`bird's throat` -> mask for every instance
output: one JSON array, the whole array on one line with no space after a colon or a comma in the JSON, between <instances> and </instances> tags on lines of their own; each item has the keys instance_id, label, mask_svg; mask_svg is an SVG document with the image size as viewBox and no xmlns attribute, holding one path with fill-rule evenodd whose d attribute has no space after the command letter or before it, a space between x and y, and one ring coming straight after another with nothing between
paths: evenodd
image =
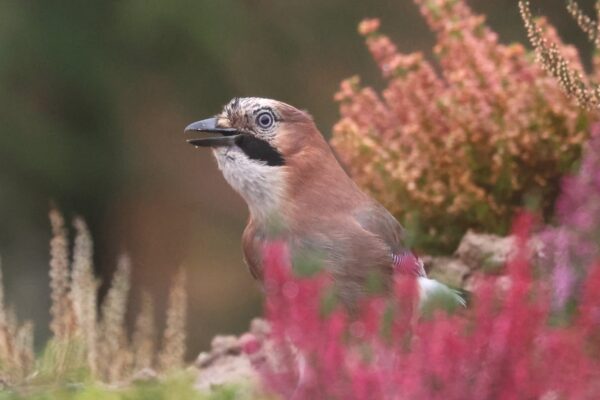
<instances>
[{"instance_id":1,"label":"bird's throat","mask_svg":"<svg viewBox=\"0 0 600 400\"><path fill-rule=\"evenodd\" d=\"M265 222L271 220L273 216L281 214L281 209L285 185L285 167L269 165L248 157L246 152L237 146L227 148L219 148L213 149L219 168L227 182L244 198L252 215L256 220Z\"/></svg>"}]
</instances>

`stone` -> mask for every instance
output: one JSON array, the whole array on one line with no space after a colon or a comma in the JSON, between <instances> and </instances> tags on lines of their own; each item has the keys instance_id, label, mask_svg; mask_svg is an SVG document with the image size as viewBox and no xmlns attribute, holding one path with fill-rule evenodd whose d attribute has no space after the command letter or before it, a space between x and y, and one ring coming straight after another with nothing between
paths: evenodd
<instances>
[{"instance_id":1,"label":"stone","mask_svg":"<svg viewBox=\"0 0 600 400\"><path fill-rule=\"evenodd\" d=\"M435 279L447 285L455 288L459 288L463 287L466 278L471 272L470 268L462 261L460 259L448 257L430 257L428 261L428 277Z\"/></svg>"},{"instance_id":2,"label":"stone","mask_svg":"<svg viewBox=\"0 0 600 400\"><path fill-rule=\"evenodd\" d=\"M261 318L255 318L251 321L250 328L250 332L257 336L257 338L267 338L270 334L270 325L265 319Z\"/></svg>"},{"instance_id":3,"label":"stone","mask_svg":"<svg viewBox=\"0 0 600 400\"><path fill-rule=\"evenodd\" d=\"M210 390L217 386L232 384L240 385L257 382L258 378L257 372L253 368L249 358L244 354L238 355L223 355L214 359L210 365L203 368L199 368L198 375L195 385L199 390Z\"/></svg>"},{"instance_id":4,"label":"stone","mask_svg":"<svg viewBox=\"0 0 600 400\"><path fill-rule=\"evenodd\" d=\"M486 274L479 272L475 272L467 277L463 289L469 292L473 292L477 290L478 285L482 283L483 280L487 278L490 279L489 274L486 278ZM499 294L508 292L511 286L511 278L508 276L502 275L504 276L496 276L492 277L493 281L493 287L497 290Z\"/></svg>"},{"instance_id":5,"label":"stone","mask_svg":"<svg viewBox=\"0 0 600 400\"><path fill-rule=\"evenodd\" d=\"M208 366L215 360L216 356L216 355L206 352L201 352L198 356L194 364L199 368L203 368Z\"/></svg>"},{"instance_id":6,"label":"stone","mask_svg":"<svg viewBox=\"0 0 600 400\"><path fill-rule=\"evenodd\" d=\"M213 353L224 354L240 354L242 349L239 344L237 337L233 335L221 335L214 337L211 343L211 348Z\"/></svg>"},{"instance_id":7,"label":"stone","mask_svg":"<svg viewBox=\"0 0 600 400\"><path fill-rule=\"evenodd\" d=\"M489 234L479 234L472 231L468 231L463 238L455 254L465 265L472 270L482 270L487 273L499 274L503 271L503 267L514 251L515 247L515 238L512 236L505 237Z\"/></svg>"}]
</instances>

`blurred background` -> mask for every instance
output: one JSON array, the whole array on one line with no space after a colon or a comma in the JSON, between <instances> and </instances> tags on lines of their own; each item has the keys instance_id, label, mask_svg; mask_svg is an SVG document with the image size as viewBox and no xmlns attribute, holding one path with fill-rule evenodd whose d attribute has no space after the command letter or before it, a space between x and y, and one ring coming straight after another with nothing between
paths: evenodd
<instances>
[{"instance_id":1,"label":"blurred background","mask_svg":"<svg viewBox=\"0 0 600 400\"><path fill-rule=\"evenodd\" d=\"M51 235L47 215L51 200L69 217L80 214L88 221L96 242L95 269L105 282L109 280L119 253L129 252L134 262L132 307L135 311L140 288L150 289L162 309L173 270L182 266L188 271L189 309L189 358L194 357L218 333L240 333L261 310L261 294L242 262L240 238L248 214L244 204L222 178L209 151L198 150L186 144L181 130L190 122L215 114L233 96L255 96L276 98L310 111L326 137L339 115L333 97L341 80L358 73L366 84L381 87L378 71L355 29L363 17L380 17L383 32L388 33L404 53L419 50L430 54L434 39L411 0L309 0L290 2L267 0L180 0L62 1L25 0L0 2L0 248L8 303L13 305L21 318L35 320L37 345L42 344L48 334L48 242ZM468 3L477 11L487 15L489 23L505 42L526 40L515 0L473 0ZM532 1L533 11L548 16L566 41L576 44L587 57L590 50L585 38L565 12L563 2ZM587 11L593 10L593 0L579 1Z\"/></svg>"}]
</instances>

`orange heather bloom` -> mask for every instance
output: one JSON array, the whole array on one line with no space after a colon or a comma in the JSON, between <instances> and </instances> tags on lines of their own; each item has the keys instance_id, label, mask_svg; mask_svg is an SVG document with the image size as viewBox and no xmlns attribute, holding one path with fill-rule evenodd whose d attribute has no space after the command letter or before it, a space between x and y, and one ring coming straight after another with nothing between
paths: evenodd
<instances>
[{"instance_id":1,"label":"orange heather bloom","mask_svg":"<svg viewBox=\"0 0 600 400\"><path fill-rule=\"evenodd\" d=\"M505 234L514 214L523 204L525 195L532 193L539 196L546 216L551 213L560 178L579 157L582 143L588 137L588 126L597 113L583 110L566 97L557 81L535 63L534 57L519 44L506 45L499 43L497 34L485 25L484 17L473 14L463 0L415 0L430 27L438 37L434 50L439 62L439 73L420 53L402 54L388 37L378 32L378 20L364 20L358 30L366 37L366 43L388 86L380 93L369 87L361 87L358 76L344 81L335 97L340 106L341 119L335 126L331 143L355 180L379 200L400 219L410 225L416 216L421 224L432 230L421 238L432 241L420 243L434 249L451 249L464 231L471 228ZM543 28L575 66L581 65L576 49L560 44L554 29L544 22Z\"/></svg>"},{"instance_id":2,"label":"orange heather bloom","mask_svg":"<svg viewBox=\"0 0 600 400\"><path fill-rule=\"evenodd\" d=\"M380 23L378 19L365 19L360 23L358 27L358 31L361 35L365 36L375 32L379 29Z\"/></svg>"}]
</instances>

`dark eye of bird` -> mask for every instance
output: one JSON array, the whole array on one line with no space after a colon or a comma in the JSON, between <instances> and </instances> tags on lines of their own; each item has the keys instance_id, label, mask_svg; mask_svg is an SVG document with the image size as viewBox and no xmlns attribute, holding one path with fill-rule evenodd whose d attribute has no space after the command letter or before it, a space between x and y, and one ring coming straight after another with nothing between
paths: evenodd
<instances>
[{"instance_id":1,"label":"dark eye of bird","mask_svg":"<svg viewBox=\"0 0 600 400\"><path fill-rule=\"evenodd\" d=\"M274 123L274 119L273 115L269 112L268 111L264 111L259 114L256 118L256 122L259 127L263 129L267 129L271 127Z\"/></svg>"}]
</instances>

